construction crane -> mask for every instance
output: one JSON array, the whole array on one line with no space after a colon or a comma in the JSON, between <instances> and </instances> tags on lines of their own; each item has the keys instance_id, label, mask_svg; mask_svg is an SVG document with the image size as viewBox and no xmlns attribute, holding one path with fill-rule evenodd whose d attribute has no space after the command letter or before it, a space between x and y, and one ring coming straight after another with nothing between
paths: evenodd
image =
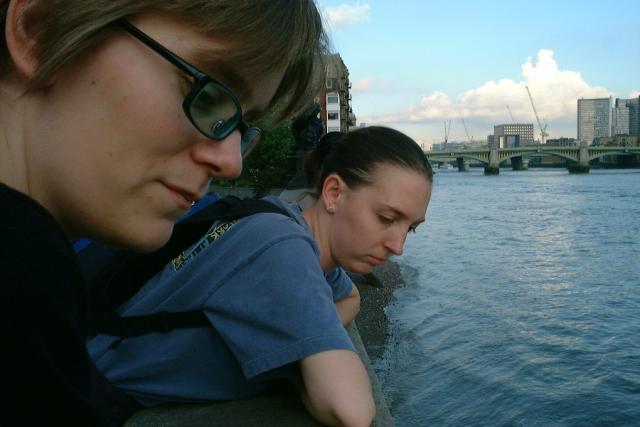
<instances>
[{"instance_id":1,"label":"construction crane","mask_svg":"<svg viewBox=\"0 0 640 427\"><path fill-rule=\"evenodd\" d=\"M444 122L444 130L445 134L444 141L444 147L446 150L448 141L450 131L451 121L450 119L447 123L447 121Z\"/></svg>"},{"instance_id":2,"label":"construction crane","mask_svg":"<svg viewBox=\"0 0 640 427\"><path fill-rule=\"evenodd\" d=\"M540 134L541 144L545 145L545 139L547 135L548 137L548 133L546 133L547 126L546 122L543 128L540 120L529 89L528 86L525 85L535 116L540 130Z\"/></svg>"},{"instance_id":3,"label":"construction crane","mask_svg":"<svg viewBox=\"0 0 640 427\"><path fill-rule=\"evenodd\" d=\"M460 117L461 120L464 128L467 139L470 145L472 142L472 137L470 137L467 129L466 124L463 117Z\"/></svg>"},{"instance_id":4,"label":"construction crane","mask_svg":"<svg viewBox=\"0 0 640 427\"><path fill-rule=\"evenodd\" d=\"M511 110L509 106L510 105L506 105L506 107L508 111L511 118L513 124L515 124L516 123Z\"/></svg>"}]
</instances>

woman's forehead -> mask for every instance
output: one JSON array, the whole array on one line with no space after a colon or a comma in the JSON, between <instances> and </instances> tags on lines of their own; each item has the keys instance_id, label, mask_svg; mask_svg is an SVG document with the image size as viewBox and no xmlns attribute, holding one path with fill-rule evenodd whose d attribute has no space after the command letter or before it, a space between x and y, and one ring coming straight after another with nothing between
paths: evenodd
<instances>
[{"instance_id":1,"label":"woman's forehead","mask_svg":"<svg viewBox=\"0 0 640 427\"><path fill-rule=\"evenodd\" d=\"M423 173L410 168L387 164L382 164L374 168L369 178L369 183L361 187L363 194L380 207L385 206L390 209L395 210L413 221L423 220L431 192L431 184Z\"/></svg>"}]
</instances>

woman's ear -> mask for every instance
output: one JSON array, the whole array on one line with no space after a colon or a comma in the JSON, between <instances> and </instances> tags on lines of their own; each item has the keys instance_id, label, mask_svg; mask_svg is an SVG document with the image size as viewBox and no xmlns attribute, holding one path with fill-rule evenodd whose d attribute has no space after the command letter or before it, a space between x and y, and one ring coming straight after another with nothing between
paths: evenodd
<instances>
[{"instance_id":1,"label":"woman's ear","mask_svg":"<svg viewBox=\"0 0 640 427\"><path fill-rule=\"evenodd\" d=\"M5 22L5 36L7 48L10 57L12 61L15 72L23 77L30 78L34 75L38 67L37 52L37 37L43 9L40 0L10 0L7 10Z\"/></svg>"},{"instance_id":2,"label":"woman's ear","mask_svg":"<svg viewBox=\"0 0 640 427\"><path fill-rule=\"evenodd\" d=\"M324 206L326 211L330 213L334 213L336 209L341 195L344 191L346 187L346 184L339 175L335 174L330 174L325 180L322 189L322 198Z\"/></svg>"}]
</instances>

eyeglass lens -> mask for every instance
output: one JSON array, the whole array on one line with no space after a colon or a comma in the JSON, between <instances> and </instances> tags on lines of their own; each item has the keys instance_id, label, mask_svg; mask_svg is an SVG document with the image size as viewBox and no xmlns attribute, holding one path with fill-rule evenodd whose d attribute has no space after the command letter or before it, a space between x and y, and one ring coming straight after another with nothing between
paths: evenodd
<instances>
[{"instance_id":1,"label":"eyeglass lens","mask_svg":"<svg viewBox=\"0 0 640 427\"><path fill-rule=\"evenodd\" d=\"M189 114L193 122L200 131L211 138L218 139L223 139L238 127L242 134L241 147L242 154L245 158L260 139L261 129L253 127L249 128L243 124L239 113L239 109L232 96L220 86L212 82L209 82L199 89L189 104Z\"/></svg>"},{"instance_id":2,"label":"eyeglass lens","mask_svg":"<svg viewBox=\"0 0 640 427\"><path fill-rule=\"evenodd\" d=\"M203 133L215 139L224 139L237 125L239 120L238 113L238 109L232 98L219 86L213 83L207 83L198 92L190 104L189 108L189 112L194 123Z\"/></svg>"}]
</instances>

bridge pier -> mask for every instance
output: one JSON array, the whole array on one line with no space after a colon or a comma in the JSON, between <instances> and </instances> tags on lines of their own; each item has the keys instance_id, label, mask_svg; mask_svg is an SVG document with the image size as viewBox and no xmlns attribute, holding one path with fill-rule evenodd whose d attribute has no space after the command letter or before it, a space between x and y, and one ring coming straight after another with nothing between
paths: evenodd
<instances>
[{"instance_id":1,"label":"bridge pier","mask_svg":"<svg viewBox=\"0 0 640 427\"><path fill-rule=\"evenodd\" d=\"M511 160L513 170L516 171L524 170L528 170L529 166L529 159L522 156L517 156L519 157L513 157Z\"/></svg>"},{"instance_id":2,"label":"bridge pier","mask_svg":"<svg viewBox=\"0 0 640 427\"><path fill-rule=\"evenodd\" d=\"M466 160L462 157L457 157L456 160L459 172L466 172L470 170L470 168L469 161Z\"/></svg>"},{"instance_id":3,"label":"bridge pier","mask_svg":"<svg viewBox=\"0 0 640 427\"><path fill-rule=\"evenodd\" d=\"M484 175L499 175L499 167L491 166L485 166L484 169Z\"/></svg>"},{"instance_id":4,"label":"bridge pier","mask_svg":"<svg viewBox=\"0 0 640 427\"><path fill-rule=\"evenodd\" d=\"M578 163L569 163L568 167L569 173L581 174L585 173L589 173L589 150L586 142L582 141L580 144L578 155Z\"/></svg>"},{"instance_id":5,"label":"bridge pier","mask_svg":"<svg viewBox=\"0 0 640 427\"><path fill-rule=\"evenodd\" d=\"M580 174L589 173L590 169L589 164L585 165L577 163L571 163L568 165L568 169L569 173L574 174Z\"/></svg>"},{"instance_id":6,"label":"bridge pier","mask_svg":"<svg viewBox=\"0 0 640 427\"><path fill-rule=\"evenodd\" d=\"M484 175L499 175L499 157L497 147L494 145L490 147L489 158L489 162L488 166L485 166L484 171Z\"/></svg>"}]
</instances>

